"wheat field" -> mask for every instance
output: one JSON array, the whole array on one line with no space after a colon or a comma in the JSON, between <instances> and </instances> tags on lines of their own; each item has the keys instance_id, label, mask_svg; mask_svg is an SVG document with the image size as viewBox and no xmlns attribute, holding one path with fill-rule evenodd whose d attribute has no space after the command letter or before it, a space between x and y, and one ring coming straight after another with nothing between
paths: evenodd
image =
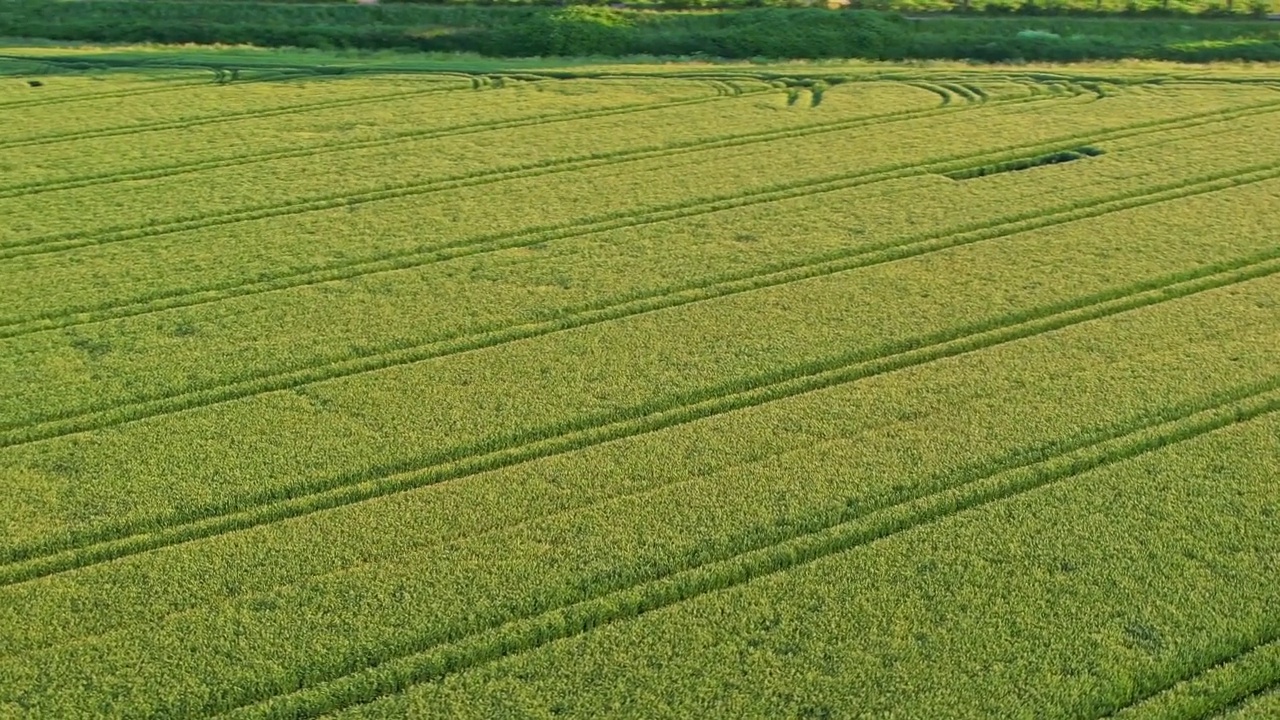
<instances>
[{"instance_id":1,"label":"wheat field","mask_svg":"<svg viewBox=\"0 0 1280 720\"><path fill-rule=\"evenodd\" d=\"M1117 718L1274 717L1280 694L1280 75L1261 66L1190 70L852 66L631 66L483 72L404 67L338 73L308 66L71 66L35 56L0 59L0 612L0 717L954 717Z\"/></svg>"}]
</instances>

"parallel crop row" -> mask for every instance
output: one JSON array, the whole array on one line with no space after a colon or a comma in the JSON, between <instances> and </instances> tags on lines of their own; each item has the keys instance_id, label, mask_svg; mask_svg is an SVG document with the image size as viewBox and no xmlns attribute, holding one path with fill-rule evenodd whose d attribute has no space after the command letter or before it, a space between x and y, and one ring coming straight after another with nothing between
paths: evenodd
<instances>
[{"instance_id":1,"label":"parallel crop row","mask_svg":"<svg viewBox=\"0 0 1280 720\"><path fill-rule=\"evenodd\" d=\"M277 116L261 120L246 119L233 123L140 134L138 143L122 143L111 137L45 145L37 156L20 150L0 151L0 160L20 171L10 178L18 187L7 188L5 192L53 190L58 183L105 179L148 170L176 170L179 184L188 179L182 167L308 147L323 149L327 144L361 140L393 140L402 133L416 133L486 120L512 120L560 112L598 110L613 106L657 104L673 100L715 100L723 97L701 81L637 83L521 82L490 92L464 92L389 100L350 111L340 108ZM349 154L338 151L327 155L332 164L350 165ZM45 199L53 208L65 194L65 190ZM368 81L365 90L388 89L375 81ZM374 143L363 154L376 154L380 146ZM246 167L240 174L259 175L254 167ZM755 90L767 90L769 86L761 82ZM397 84L412 87L412 79ZM93 199L93 191L78 194ZM393 142L383 156L392 155Z\"/></svg>"},{"instance_id":2,"label":"parallel crop row","mask_svg":"<svg viewBox=\"0 0 1280 720\"><path fill-rule=\"evenodd\" d=\"M34 303L25 303L26 315L14 317L0 328L0 337L11 337L54 328L207 303L213 301L427 265L436 262L623 227L633 227L811 194L827 192L929 173L958 172L1035 153L1055 151L1086 140L1105 141L1156 133L1172 129L1162 123L1153 127L1143 124L1137 128L1068 136L991 151L958 154L924 161L892 162L852 172L814 178L810 175L797 182L772 184L752 192L690 198L637 211L628 204L615 211L538 226L524 220L516 230L428 244L419 241L402 250L389 249L354 260L347 258L327 266L254 273L252 282L234 282L144 293L135 289L130 300L75 305L41 313ZM310 202L282 211L286 214L314 213L358 203L369 203L575 172L622 163L674 158L679 155L720 150L763 143L786 155L789 147L781 142L810 134L808 130L775 132L720 141L694 143L689 148L633 151L604 158L558 162L522 170L506 170L404 188ZM215 220L204 219L52 244L15 248L11 252L34 253L145 238L284 216L277 207L267 210L239 213ZM1222 118L1214 116L1190 121L1195 125L1220 122ZM1191 127L1186 120L1173 123L1173 129Z\"/></svg>"},{"instance_id":3,"label":"parallel crop row","mask_svg":"<svg viewBox=\"0 0 1280 720\"><path fill-rule=\"evenodd\" d=\"M513 618L510 622L441 646L400 648L395 656L370 658L366 665L296 690L217 712L219 718L311 718L399 692L415 684L434 681L488 663L495 662L612 624L780 573L950 517L1107 467L1280 410L1280 397L1273 382L1268 392L1201 409L1196 413L1104 440L1075 452L993 472L948 490L870 513L810 528L759 547L745 547L740 554L677 571L660 578L526 618Z\"/></svg>"},{"instance_id":4,"label":"parallel crop row","mask_svg":"<svg viewBox=\"0 0 1280 720\"><path fill-rule=\"evenodd\" d=\"M819 707L833 714L864 712L873 705L924 716L952 713L979 716L1016 714L1032 703L1047 716L1103 716L1112 702L1204 662L1263 627L1276 631L1275 618L1263 619L1277 595L1263 568L1231 561L1231 550L1194 531L1199 523L1221 523L1244 541L1273 552L1276 539L1256 523L1258 511L1245 511L1253 523L1220 517L1235 495L1272 503L1277 494L1260 476L1275 471L1274 458L1242 458L1226 472L1214 472L1214 457L1242 452L1277 429L1274 400L1218 409L1103 451L1092 461L1046 463L1019 477L1030 494L1011 488L941 507L921 525L887 518L842 542L831 539L834 554L797 548L747 568L728 566L718 576L684 579L545 616L233 711L228 717L310 717L349 705L376 701L341 718L390 716L418 707L422 716L546 712L586 718L605 709L652 707L664 687L707 688L669 699L672 716L730 704L751 714ZM1239 584L1223 579L1208 583L1195 575L1195 559L1229 564ZM417 680L406 694L375 702ZM991 665L975 668L974 652ZM1097 664L1109 669L1096 674L1083 671ZM1015 684L1028 676L1037 680L1025 688Z\"/></svg>"},{"instance_id":5,"label":"parallel crop row","mask_svg":"<svg viewBox=\"0 0 1280 720\"><path fill-rule=\"evenodd\" d=\"M319 110L356 108L365 105L459 90L465 86L448 84L436 81L427 83L433 87L397 91L360 97L333 98L305 103L233 112L222 112L207 116L141 123L119 126L25 137L9 140L0 140L0 150L37 147L43 145L99 138L128 136L132 138L146 133L167 130L182 130L201 126L227 123L251 119L264 119Z\"/></svg>"},{"instance_id":6,"label":"parallel crop row","mask_svg":"<svg viewBox=\"0 0 1280 720\"><path fill-rule=\"evenodd\" d=\"M1264 693L1280 683L1280 632L1268 636L1256 637L1233 654L1213 661L1200 667L1194 672L1172 684L1149 693L1109 716L1121 720L1133 720L1178 717L1209 717L1242 703L1252 696Z\"/></svg>"},{"instance_id":7,"label":"parallel crop row","mask_svg":"<svg viewBox=\"0 0 1280 720\"><path fill-rule=\"evenodd\" d=\"M41 222L31 219L33 229L22 234L22 244L32 244L42 242L52 242L56 244L58 240L70 240L74 237L81 237L89 230L55 233L42 232L38 229L43 224L47 225L49 220L57 220L61 215L59 204L47 206L47 213ZM758 126L761 121L794 125L799 128L816 124L823 124L820 118L809 120L801 120L805 115L791 113L785 114L769 113L761 114L758 109L753 109L749 104L744 106L740 103L736 105L738 112L748 109L749 126ZM152 219L142 225L135 224L100 227L105 224L99 221L92 232L100 233L104 230L122 232L131 228L135 229L156 224L164 225L168 220L157 214L159 208L164 207L163 203L152 202L145 206L145 215ZM498 138L498 142L522 143L540 152L549 142L557 144L563 142L563 138L532 137L526 138L504 135ZM313 200L325 198L326 194L316 195L303 191L305 177L288 174L291 181L289 185L280 189L291 195L300 195ZM333 163L344 165L343 178L360 175L360 162L362 155L345 158L338 157L332 158ZM197 200L210 193L209 180L180 189L175 187L173 191L192 194L191 200ZM79 212L102 201L91 194L82 194L75 197L64 198L62 202L72 202ZM593 128L581 127L578 128L591 143L597 143L609 138L614 134L603 128ZM381 189L391 189L400 186L396 183L387 181L387 171L376 175L377 182L375 186ZM727 122L742 124L744 118L739 118L735 117L716 120L707 120L709 127L722 127ZM598 157L602 154L612 154L615 150L603 147L589 154L589 156ZM382 140L376 140L367 144L366 150L375 150L386 143ZM848 109L854 110L855 115L867 115L864 107L855 104ZM217 205L220 212L225 212L230 199L223 197ZM103 206L103 214L113 209L118 213L121 209L128 210L128 206ZM413 173L414 180L407 185L421 185L421 171ZM414 164L420 169L423 163L430 163L438 161L429 156ZM139 188L131 188L131 194L121 202L129 202L138 194ZM662 137L661 146L668 147L673 146L671 137ZM174 219L190 220L204 215L196 215L189 213ZM886 99L873 94L869 98L884 103ZM219 153L218 157L213 160L216 164L224 161L223 153ZM580 144L574 148L578 159L582 157ZM332 150L334 152L342 151L342 143L338 142ZM996 101L999 102L1020 102L1029 98L1015 98L1008 101ZM527 160L514 167L528 167L532 165ZM421 129L409 128L408 133L423 133ZM324 186L326 191L332 192L332 182ZM401 173L404 171L393 167L385 170ZM649 121L662 122L658 118L650 117ZM870 84L873 89L879 85L885 85L884 83ZM726 113L731 111L727 105L722 108ZM704 133L702 137L691 137L690 140L706 138ZM673 145L678 146L682 144L679 140L675 140ZM683 121L677 119L673 121L683 126ZM919 102L917 98L908 104L913 105ZM831 129L840 130L839 125L835 125ZM376 163L375 158L364 158ZM104 219L109 216L104 214L99 218ZM409 159L401 157L401 163ZM1171 107L1167 109L1174 112L1175 108ZM685 128L683 132L687 134L689 129ZM225 182L232 178L224 178ZM70 159L67 164L73 164ZM718 139L713 136L710 140ZM294 157L299 153L293 152ZM127 177L134 177L130 173ZM261 200L255 196L254 200ZM54 226L60 225L55 222Z\"/></svg>"},{"instance_id":8,"label":"parallel crop row","mask_svg":"<svg viewBox=\"0 0 1280 720\"><path fill-rule=\"evenodd\" d=\"M338 140L295 148L278 149L273 147L245 154L222 153L217 157L197 161L185 160L174 164L112 171L81 176L0 187L0 199L97 186L129 181L162 179L184 174L294 158L313 159L340 152L384 147L401 143L429 140L450 136L552 123L699 105L732 96L718 94L712 96L627 104L614 107L572 110L537 114L527 117L506 118L477 121L472 120L442 127L410 127L391 131L388 136L371 139ZM456 87L423 91L403 92L376 99L340 101L344 103L380 103L428 94L456 91ZM314 110L346 105L318 105L299 109ZM493 114L498 100L490 101L489 114ZM292 113L300 110L281 110L278 114Z\"/></svg>"},{"instance_id":9,"label":"parallel crop row","mask_svg":"<svg viewBox=\"0 0 1280 720\"><path fill-rule=\"evenodd\" d=\"M73 547L52 545L8 552L10 562L0 572L0 582L10 584L187 541L248 528L565 453L690 422L996 346L1148 306L1263 277L1280 272L1280 248L1257 256L1202 267L1043 307L1031 309L892 345L871 357L859 352L774 371L757 378L741 378L722 388L707 388L696 394L636 406L609 419L587 416L539 429L536 434L492 435L474 447L458 446L420 466L402 461L390 464L373 474L308 479L288 487L235 498L236 510L204 511L188 506L184 513L161 523L146 521L81 536Z\"/></svg>"},{"instance_id":10,"label":"parallel crop row","mask_svg":"<svg viewBox=\"0 0 1280 720\"><path fill-rule=\"evenodd\" d=\"M46 612L118 592L122 601L75 625L79 630L140 601L129 628L6 662L5 667L73 667L92 656L98 678L131 667L128 651L140 637L150 653L120 686L145 691L148 682L183 688L190 705L152 706L156 713L196 714L206 691L184 683L210 683L219 704L266 680L235 680L256 665L250 656L234 669L184 656L192 644L216 649L228 641L283 665L279 677L317 677L359 664L427 637L443 643L526 614L536 615L574 603L585 592L593 596L665 575L667 568L699 566L758 545L903 503L1006 469L1022 468L1137 433L1225 404L1248 405L1276 381L1262 348L1280 327L1264 312L1249 309L1276 284L1269 281L1148 310L928 366L739 413L624 441L624 447L597 450L440 488L224 538L200 541L2 591L9 608L21 608L34 632L57 634L56 622L38 621ZM778 446L738 467L706 476L702 459L681 457L704 440L768 433L771 427L785 436L795 427L791 453ZM579 495L604 483L642 495L587 509ZM148 605L156 595L181 602L202 594L209 606L178 614L153 627L164 607ZM210 564L226 568L217 581L183 593L183 579ZM843 443L816 438L830 414L847 415ZM308 576L336 550L351 567L321 579ZM432 539L443 525L458 524L470 540ZM222 594L256 584L258 591L227 606ZM366 636L369 650L352 655L341 639ZM1080 393L1050 407L1041 398L1074 388ZM491 490L451 499L453 491L488 483ZM578 505L567 514L545 504L553 498ZM669 456L674 472L644 467ZM234 639L219 632L233 617L238 629ZM304 652L320 641L334 646L334 652ZM409 556L399 557L407 543L425 544ZM954 423L965 416L976 422L972 432ZM140 708L161 700L134 694ZM956 450L974 463L955 468ZM1248 332L1250 323L1266 326L1269 335ZM494 514L504 519L501 532L487 521ZM743 449L728 443L723 450L737 455ZM957 382L973 392L947 391ZM270 628L291 627L286 637ZM996 392L999 404L983 403Z\"/></svg>"},{"instance_id":11,"label":"parallel crop row","mask_svg":"<svg viewBox=\"0 0 1280 720\"><path fill-rule=\"evenodd\" d=\"M254 206L229 212L221 207L210 213L185 215L168 222L133 223L50 235L41 235L0 243L0 259L152 237L182 231L363 204L394 198L416 196L453 188L503 181L515 177L565 172L656 157L677 156L686 153L766 143L954 113L958 108L905 109L868 116L806 122L796 127L729 133L705 134L699 127L689 140L663 138L662 142L639 146L627 143L617 148L585 153L577 149L572 155L551 155L544 160L521 162L422 181L391 183L381 180L378 187L361 192L343 191ZM721 96L612 108L576 111L507 120L474 122L439 129L411 131L389 138L338 144L320 151L312 148L252 157L253 162L297 158L313 159L326 153L380 148L407 140L423 141L521 128L541 128L549 124L628 115L725 101ZM241 164L238 160L217 160L194 169L216 169ZM496 135L497 141L509 141L505 135ZM17 189L15 195L25 194L27 189ZM130 175L113 179L137 179Z\"/></svg>"},{"instance_id":12,"label":"parallel crop row","mask_svg":"<svg viewBox=\"0 0 1280 720\"><path fill-rule=\"evenodd\" d=\"M0 715L269 718L718 716L769 717L1266 717L1280 708L1280 535L1280 364L1280 218L1276 80L1251 68L1002 73L824 65L726 70L660 65L493 75L432 74L408 57L306 69L307 54L219 50L153 55L158 65L128 79L107 71L138 53L102 49L39 82L0 86L0 106L21 119L0 142L0 287ZM261 79L322 72L349 77L273 92ZM191 69L215 72L215 86L179 85ZM74 63L76 51L49 48L50 64Z\"/></svg>"},{"instance_id":13,"label":"parallel crop row","mask_svg":"<svg viewBox=\"0 0 1280 720\"><path fill-rule=\"evenodd\" d=\"M1266 165L1108 195L1089 202L1070 201L1055 207L1034 207L987 221L965 224L946 233L919 233L892 241L814 255L752 271L711 275L685 284L603 298L579 307L566 309L545 320L488 325L471 333L454 335L414 346L387 348L282 372L190 389L176 394L166 394L50 418L0 434L0 447L7 447L169 414L327 380L349 377L638 315L851 271L971 244L1259 182L1280 177L1280 169ZM587 226L567 236L522 238L527 243L617 229Z\"/></svg>"},{"instance_id":14,"label":"parallel crop row","mask_svg":"<svg viewBox=\"0 0 1280 720\"><path fill-rule=\"evenodd\" d=\"M1254 304L1275 284L1217 293L1010 345L519 466L287 522L191 543L0 590L0 645L16 653L76 638L75 645L124 625L144 635L155 621L190 635L204 606L214 612L233 597L237 605L277 607L285 615L261 619L270 626L302 627L288 616L349 587L385 588L400 583L411 597L430 598L430 613L394 602L385 610L408 613L423 627L442 629L454 601L468 619L494 602L498 620L534 602L550 602L527 574L504 581L505 564L527 547L541 559L543 545L583 557L545 560L585 577L569 586L611 584L685 558L683 548L722 547L702 536L742 525L777 531L773 513L865 512L941 489L991 470L1061 454L1118 433L1256 391L1275 373L1265 353L1280 327ZM633 518L668 518L662 531L652 528L639 535L668 547L664 560L625 546L618 558L583 543L585 530L603 542ZM59 608L92 605L99 609L68 626L58 620ZM466 568L485 556L479 566L500 573L491 592L478 585L480 574ZM221 568L217 584L201 581L210 562ZM674 503L678 513L653 513L655 503ZM751 443L725 443L725 438L751 438ZM113 596L108 606L93 598ZM1063 398L1049 406L1044 396Z\"/></svg>"}]
</instances>

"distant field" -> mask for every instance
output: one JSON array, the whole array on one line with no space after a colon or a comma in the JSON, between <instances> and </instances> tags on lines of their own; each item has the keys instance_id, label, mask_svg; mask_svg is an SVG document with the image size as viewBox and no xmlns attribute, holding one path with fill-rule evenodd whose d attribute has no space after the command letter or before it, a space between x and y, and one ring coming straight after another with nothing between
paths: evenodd
<instances>
[{"instance_id":1,"label":"distant field","mask_svg":"<svg viewBox=\"0 0 1280 720\"><path fill-rule=\"evenodd\" d=\"M48 52L0 60L0 664L0 717L841 717L1264 718L1280 711L1280 110L1280 75L1269 69L917 69L889 66L638 66L474 73L404 66L341 74L288 63L168 69L65 70Z\"/></svg>"}]
</instances>

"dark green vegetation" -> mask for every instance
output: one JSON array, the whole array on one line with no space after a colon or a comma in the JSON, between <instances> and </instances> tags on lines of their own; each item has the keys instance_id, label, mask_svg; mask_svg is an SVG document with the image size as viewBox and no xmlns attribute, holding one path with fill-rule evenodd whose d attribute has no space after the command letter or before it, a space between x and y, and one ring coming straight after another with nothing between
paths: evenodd
<instances>
[{"instance_id":1,"label":"dark green vegetation","mask_svg":"<svg viewBox=\"0 0 1280 720\"><path fill-rule=\"evenodd\" d=\"M945 174L949 178L955 180L962 180L982 177L997 173L1021 171L1049 165L1079 160L1100 155L1104 152L1094 147L1085 146L1080 148L1058 151L1051 153L1032 157L1011 159L990 165L968 168Z\"/></svg>"},{"instance_id":2,"label":"dark green vegetation","mask_svg":"<svg viewBox=\"0 0 1280 720\"><path fill-rule=\"evenodd\" d=\"M1066 61L1129 58L1187 61L1280 59L1280 23L1241 20L1147 19L1111 19L1068 17L984 17L945 15L914 19L876 11L770 8L713 12L650 12L583 6L552 9L537 7L441 7L422 5L359 6L340 4L317 4L96 0L92 2L48 2L44 0L0 0L0 36L103 42L222 43L323 48L384 48L477 53L494 57L570 56L702 56L726 58L814 58L1032 60Z\"/></svg>"},{"instance_id":3,"label":"dark green vegetation","mask_svg":"<svg viewBox=\"0 0 1280 720\"><path fill-rule=\"evenodd\" d=\"M850 716L1100 718L1268 717L1280 678L1280 78L1262 69L908 69L872 66L551 66L467 73L397 56L310 68L299 53L41 50L0 62L0 640L0 717L846 717Z\"/></svg>"}]
</instances>

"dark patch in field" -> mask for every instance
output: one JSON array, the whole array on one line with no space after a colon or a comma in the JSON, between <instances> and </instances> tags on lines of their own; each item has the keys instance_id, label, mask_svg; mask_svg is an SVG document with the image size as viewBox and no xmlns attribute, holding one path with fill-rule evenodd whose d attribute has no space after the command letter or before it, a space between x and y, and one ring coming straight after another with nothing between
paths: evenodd
<instances>
[{"instance_id":1,"label":"dark patch in field","mask_svg":"<svg viewBox=\"0 0 1280 720\"><path fill-rule=\"evenodd\" d=\"M339 411L335 403L330 399L318 393L313 392L306 386L293 387L293 392L298 396L305 400L316 410L320 412L337 412Z\"/></svg>"},{"instance_id":2,"label":"dark patch in field","mask_svg":"<svg viewBox=\"0 0 1280 720\"><path fill-rule=\"evenodd\" d=\"M799 710L798 717L804 720L827 720L836 716L830 707L823 705L808 705Z\"/></svg>"},{"instance_id":3,"label":"dark patch in field","mask_svg":"<svg viewBox=\"0 0 1280 720\"><path fill-rule=\"evenodd\" d=\"M83 463L78 453L74 455L61 455L55 458L45 465L45 470L52 474L65 478L74 480L79 479L83 476L84 472Z\"/></svg>"},{"instance_id":4,"label":"dark patch in field","mask_svg":"<svg viewBox=\"0 0 1280 720\"><path fill-rule=\"evenodd\" d=\"M1161 633L1153 626L1140 622L1131 622L1124 628L1124 633L1128 641L1133 647L1151 655L1159 654L1164 648L1165 643Z\"/></svg>"},{"instance_id":5,"label":"dark patch in field","mask_svg":"<svg viewBox=\"0 0 1280 720\"><path fill-rule=\"evenodd\" d=\"M1000 173L1022 171L1044 166L1064 163L1098 156L1103 154L1103 150L1090 146L1083 146L1072 150L1068 150L1027 158L1023 158L946 173L945 177L954 180L965 180L978 178Z\"/></svg>"},{"instance_id":6,"label":"dark patch in field","mask_svg":"<svg viewBox=\"0 0 1280 720\"><path fill-rule=\"evenodd\" d=\"M73 338L69 341L72 347L86 354L90 360L94 360L98 359L110 353L112 348L111 343L105 340L78 336Z\"/></svg>"}]
</instances>

